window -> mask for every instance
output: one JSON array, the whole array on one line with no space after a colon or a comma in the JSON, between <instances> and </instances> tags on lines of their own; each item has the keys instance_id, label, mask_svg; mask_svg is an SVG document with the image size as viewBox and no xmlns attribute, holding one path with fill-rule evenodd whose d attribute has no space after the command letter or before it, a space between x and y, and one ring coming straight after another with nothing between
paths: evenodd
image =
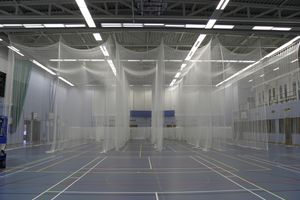
<instances>
[{"instance_id":1,"label":"window","mask_svg":"<svg viewBox=\"0 0 300 200\"><path fill-rule=\"evenodd\" d=\"M275 133L275 120L267 120L267 132L270 133Z\"/></svg>"},{"instance_id":2,"label":"window","mask_svg":"<svg viewBox=\"0 0 300 200\"><path fill-rule=\"evenodd\" d=\"M297 89L296 82L293 82L293 96L296 96L297 94Z\"/></svg>"},{"instance_id":3,"label":"window","mask_svg":"<svg viewBox=\"0 0 300 200\"><path fill-rule=\"evenodd\" d=\"M284 128L284 119L279 119L279 133L285 133Z\"/></svg>"},{"instance_id":4,"label":"window","mask_svg":"<svg viewBox=\"0 0 300 200\"><path fill-rule=\"evenodd\" d=\"M284 87L284 94L286 101L287 99L287 84L285 84Z\"/></svg>"},{"instance_id":5,"label":"window","mask_svg":"<svg viewBox=\"0 0 300 200\"><path fill-rule=\"evenodd\" d=\"M300 81L298 81L298 100L300 100Z\"/></svg>"},{"instance_id":6,"label":"window","mask_svg":"<svg viewBox=\"0 0 300 200\"><path fill-rule=\"evenodd\" d=\"M276 91L274 87L273 89L273 103L275 101L276 97Z\"/></svg>"},{"instance_id":7,"label":"window","mask_svg":"<svg viewBox=\"0 0 300 200\"><path fill-rule=\"evenodd\" d=\"M283 97L283 94L282 87L280 84L279 91L280 95L280 99L284 98Z\"/></svg>"},{"instance_id":8,"label":"window","mask_svg":"<svg viewBox=\"0 0 300 200\"><path fill-rule=\"evenodd\" d=\"M272 100L271 93L271 89L269 89L269 103L271 103L271 98ZM300 98L300 97L299 96L299 98Z\"/></svg>"}]
</instances>

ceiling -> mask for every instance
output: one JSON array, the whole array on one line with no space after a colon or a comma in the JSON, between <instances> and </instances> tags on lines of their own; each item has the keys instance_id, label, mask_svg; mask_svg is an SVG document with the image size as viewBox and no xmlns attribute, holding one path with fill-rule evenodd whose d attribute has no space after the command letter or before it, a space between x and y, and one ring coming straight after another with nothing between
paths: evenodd
<instances>
[{"instance_id":1,"label":"ceiling","mask_svg":"<svg viewBox=\"0 0 300 200\"><path fill-rule=\"evenodd\" d=\"M92 48L104 42L110 37L114 38L123 46L129 49L137 51L144 51L157 47L163 39L165 44L179 50L190 50L201 32L208 35L203 43L204 45L212 37L218 38L220 42L230 50L239 53L247 52L256 48L253 44L259 43L261 48L269 52L294 37L300 34L300 0L231 0L224 11L216 11L216 7L220 0L85 0L89 10L98 28L53 28L31 29L15 27L4 27L0 28L0 37L8 41L10 38L21 44L29 46L43 46L53 44L60 40L72 47L82 49ZM64 23L79 24L77 23L85 24L85 21L75 1L76 0L0 0L0 24ZM235 26L233 30L210 29L194 29L161 27L157 28L153 27L131 28L105 28L101 27L101 23L148 23L183 24L206 24L211 17L217 19L217 24L224 25L230 24ZM291 27L291 31L258 31L252 30L252 26L265 26ZM103 41L97 42L91 34L95 32L101 33Z\"/></svg>"}]
</instances>

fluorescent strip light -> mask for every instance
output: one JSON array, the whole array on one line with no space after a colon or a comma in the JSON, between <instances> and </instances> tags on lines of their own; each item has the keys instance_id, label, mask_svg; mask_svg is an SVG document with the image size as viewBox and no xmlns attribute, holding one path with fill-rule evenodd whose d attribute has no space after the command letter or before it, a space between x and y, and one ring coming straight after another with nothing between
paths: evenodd
<instances>
[{"instance_id":1,"label":"fluorescent strip light","mask_svg":"<svg viewBox=\"0 0 300 200\"><path fill-rule=\"evenodd\" d=\"M103 59L90 59L91 62L102 62L106 60Z\"/></svg>"},{"instance_id":2,"label":"fluorescent strip light","mask_svg":"<svg viewBox=\"0 0 300 200\"><path fill-rule=\"evenodd\" d=\"M143 27L143 24L141 23L123 23L123 27L129 28L138 27Z\"/></svg>"},{"instance_id":3,"label":"fluorescent strip light","mask_svg":"<svg viewBox=\"0 0 300 200\"><path fill-rule=\"evenodd\" d=\"M224 10L229 2L231 0L226 0L222 7L221 6L221 10Z\"/></svg>"},{"instance_id":4,"label":"fluorescent strip light","mask_svg":"<svg viewBox=\"0 0 300 200\"><path fill-rule=\"evenodd\" d=\"M104 27L122 27L122 24L120 23L101 23L101 26Z\"/></svg>"},{"instance_id":5,"label":"fluorescent strip light","mask_svg":"<svg viewBox=\"0 0 300 200\"><path fill-rule=\"evenodd\" d=\"M116 69L112 61L113 60L107 60L108 63L115 76L116 76Z\"/></svg>"},{"instance_id":6,"label":"fluorescent strip light","mask_svg":"<svg viewBox=\"0 0 300 200\"><path fill-rule=\"evenodd\" d=\"M102 46L101 44L100 49L102 52L104 56L108 57L109 55L109 54L105 46L103 44Z\"/></svg>"},{"instance_id":7,"label":"fluorescent strip light","mask_svg":"<svg viewBox=\"0 0 300 200\"><path fill-rule=\"evenodd\" d=\"M182 74L179 72L177 72L175 76L175 78L177 78Z\"/></svg>"},{"instance_id":8,"label":"fluorescent strip light","mask_svg":"<svg viewBox=\"0 0 300 200\"><path fill-rule=\"evenodd\" d=\"M78 60L74 59L63 59L63 61L68 62L74 62Z\"/></svg>"},{"instance_id":9,"label":"fluorescent strip light","mask_svg":"<svg viewBox=\"0 0 300 200\"><path fill-rule=\"evenodd\" d=\"M63 24L44 24L44 27L49 28L63 28L66 26Z\"/></svg>"},{"instance_id":10,"label":"fluorescent strip light","mask_svg":"<svg viewBox=\"0 0 300 200\"><path fill-rule=\"evenodd\" d=\"M23 56L25 55L20 52L15 52L21 56Z\"/></svg>"},{"instance_id":11,"label":"fluorescent strip light","mask_svg":"<svg viewBox=\"0 0 300 200\"><path fill-rule=\"evenodd\" d=\"M26 28L44 28L44 25L40 24L24 24L22 25Z\"/></svg>"},{"instance_id":12,"label":"fluorescent strip light","mask_svg":"<svg viewBox=\"0 0 300 200\"><path fill-rule=\"evenodd\" d=\"M254 80L252 79L251 79L247 82L252 82Z\"/></svg>"},{"instance_id":13,"label":"fluorescent strip light","mask_svg":"<svg viewBox=\"0 0 300 200\"><path fill-rule=\"evenodd\" d=\"M245 68L244 68L231 76L217 84L216 87L217 87L226 82L230 80L247 70L251 68L266 58L270 57L275 54L287 47L296 41L300 39L300 36L298 36L296 37L285 44L276 49L267 55L262 58L258 61L252 64L251 64ZM280 68L276 69L275 67L276 70L275 71L279 69Z\"/></svg>"},{"instance_id":14,"label":"fluorescent strip light","mask_svg":"<svg viewBox=\"0 0 300 200\"><path fill-rule=\"evenodd\" d=\"M212 28L217 29L233 29L234 27L234 25L214 25L214 27Z\"/></svg>"},{"instance_id":15,"label":"fluorescent strip light","mask_svg":"<svg viewBox=\"0 0 300 200\"><path fill-rule=\"evenodd\" d=\"M289 63L294 63L298 61L298 59L296 59L292 61Z\"/></svg>"},{"instance_id":16,"label":"fluorescent strip light","mask_svg":"<svg viewBox=\"0 0 300 200\"><path fill-rule=\"evenodd\" d=\"M144 23L144 26L148 26L159 27L166 25L162 23Z\"/></svg>"},{"instance_id":17,"label":"fluorescent strip light","mask_svg":"<svg viewBox=\"0 0 300 200\"><path fill-rule=\"evenodd\" d=\"M101 37L100 33L93 33L93 35L96 41L102 41L102 37Z\"/></svg>"},{"instance_id":18,"label":"fluorescent strip light","mask_svg":"<svg viewBox=\"0 0 300 200\"><path fill-rule=\"evenodd\" d=\"M182 62L184 60L164 60L167 62Z\"/></svg>"},{"instance_id":19,"label":"fluorescent strip light","mask_svg":"<svg viewBox=\"0 0 300 200\"><path fill-rule=\"evenodd\" d=\"M171 83L170 84L171 87L175 84L176 80L177 79L173 79Z\"/></svg>"},{"instance_id":20,"label":"fluorescent strip light","mask_svg":"<svg viewBox=\"0 0 300 200\"><path fill-rule=\"evenodd\" d=\"M73 84L64 78L60 76L58 76L59 79L63 81L69 85L73 87L75 85Z\"/></svg>"},{"instance_id":21,"label":"fluorescent strip light","mask_svg":"<svg viewBox=\"0 0 300 200\"><path fill-rule=\"evenodd\" d=\"M207 34L200 34L193 46L189 53L185 59L186 60L190 60L194 54L197 49L203 41L205 39L206 35Z\"/></svg>"},{"instance_id":22,"label":"fluorescent strip light","mask_svg":"<svg viewBox=\"0 0 300 200\"><path fill-rule=\"evenodd\" d=\"M275 71L279 70L279 67L275 68L272 70Z\"/></svg>"},{"instance_id":23,"label":"fluorescent strip light","mask_svg":"<svg viewBox=\"0 0 300 200\"><path fill-rule=\"evenodd\" d=\"M40 63L35 60L32 60L33 63L43 69L49 73L53 75L56 75L56 73L51 70Z\"/></svg>"},{"instance_id":24,"label":"fluorescent strip light","mask_svg":"<svg viewBox=\"0 0 300 200\"><path fill-rule=\"evenodd\" d=\"M140 62L142 60L126 60L129 62Z\"/></svg>"},{"instance_id":25,"label":"fluorescent strip light","mask_svg":"<svg viewBox=\"0 0 300 200\"><path fill-rule=\"evenodd\" d=\"M206 25L204 24L187 24L186 23L185 28L205 28Z\"/></svg>"},{"instance_id":26,"label":"fluorescent strip light","mask_svg":"<svg viewBox=\"0 0 300 200\"><path fill-rule=\"evenodd\" d=\"M180 70L182 70L188 65L185 63L183 63L181 66Z\"/></svg>"},{"instance_id":27,"label":"fluorescent strip light","mask_svg":"<svg viewBox=\"0 0 300 200\"><path fill-rule=\"evenodd\" d=\"M2 24L4 28L5 27L21 27L24 25L20 24Z\"/></svg>"},{"instance_id":28,"label":"fluorescent strip light","mask_svg":"<svg viewBox=\"0 0 300 200\"><path fill-rule=\"evenodd\" d=\"M223 4L225 0L220 0L220 1L217 6L216 9L217 10L219 10Z\"/></svg>"},{"instance_id":29,"label":"fluorescent strip light","mask_svg":"<svg viewBox=\"0 0 300 200\"><path fill-rule=\"evenodd\" d=\"M84 24L65 24L65 27L70 28L82 28L87 26Z\"/></svg>"},{"instance_id":30,"label":"fluorescent strip light","mask_svg":"<svg viewBox=\"0 0 300 200\"><path fill-rule=\"evenodd\" d=\"M0 28L4 27L3 24L0 24Z\"/></svg>"},{"instance_id":31,"label":"fluorescent strip light","mask_svg":"<svg viewBox=\"0 0 300 200\"><path fill-rule=\"evenodd\" d=\"M54 62L60 62L64 60L62 59L49 59L49 61Z\"/></svg>"},{"instance_id":32,"label":"fluorescent strip light","mask_svg":"<svg viewBox=\"0 0 300 200\"><path fill-rule=\"evenodd\" d=\"M264 74L261 74L260 77L264 77Z\"/></svg>"},{"instance_id":33,"label":"fluorescent strip light","mask_svg":"<svg viewBox=\"0 0 300 200\"><path fill-rule=\"evenodd\" d=\"M215 19L210 19L207 24L206 23L205 29L211 29L215 24L217 20Z\"/></svg>"},{"instance_id":34,"label":"fluorescent strip light","mask_svg":"<svg viewBox=\"0 0 300 200\"><path fill-rule=\"evenodd\" d=\"M275 27L271 29L274 31L289 31L293 28L285 27Z\"/></svg>"},{"instance_id":35,"label":"fluorescent strip light","mask_svg":"<svg viewBox=\"0 0 300 200\"><path fill-rule=\"evenodd\" d=\"M283 45L273 51L265 56L267 58L277 53L283 49L287 47L297 40L300 39L300 36L298 36L296 37Z\"/></svg>"},{"instance_id":36,"label":"fluorescent strip light","mask_svg":"<svg viewBox=\"0 0 300 200\"><path fill-rule=\"evenodd\" d=\"M166 24L165 27L170 27L183 28L185 27L185 25L177 24Z\"/></svg>"},{"instance_id":37,"label":"fluorescent strip light","mask_svg":"<svg viewBox=\"0 0 300 200\"><path fill-rule=\"evenodd\" d=\"M13 51L21 56L24 56L18 49L12 46L6 46Z\"/></svg>"},{"instance_id":38,"label":"fluorescent strip light","mask_svg":"<svg viewBox=\"0 0 300 200\"><path fill-rule=\"evenodd\" d=\"M88 9L84 0L75 0L82 14L85 19L86 22L90 28L95 28L96 26L92 17Z\"/></svg>"},{"instance_id":39,"label":"fluorescent strip light","mask_svg":"<svg viewBox=\"0 0 300 200\"><path fill-rule=\"evenodd\" d=\"M2 37L1 39L0 37L0 41L3 41Z\"/></svg>"},{"instance_id":40,"label":"fluorescent strip light","mask_svg":"<svg viewBox=\"0 0 300 200\"><path fill-rule=\"evenodd\" d=\"M155 62L157 60L142 60L142 62Z\"/></svg>"},{"instance_id":41,"label":"fluorescent strip light","mask_svg":"<svg viewBox=\"0 0 300 200\"><path fill-rule=\"evenodd\" d=\"M20 52L19 49L18 49L13 46L7 46L8 48L16 52Z\"/></svg>"},{"instance_id":42,"label":"fluorescent strip light","mask_svg":"<svg viewBox=\"0 0 300 200\"><path fill-rule=\"evenodd\" d=\"M255 26L251 29L254 30L271 30L275 27L271 26Z\"/></svg>"}]
</instances>

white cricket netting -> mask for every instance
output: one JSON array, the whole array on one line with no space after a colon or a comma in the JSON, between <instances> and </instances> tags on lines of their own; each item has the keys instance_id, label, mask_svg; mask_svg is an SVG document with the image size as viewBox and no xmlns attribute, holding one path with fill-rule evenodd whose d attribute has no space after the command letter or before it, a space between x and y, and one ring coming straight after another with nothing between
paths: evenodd
<instances>
[{"instance_id":1,"label":"white cricket netting","mask_svg":"<svg viewBox=\"0 0 300 200\"><path fill-rule=\"evenodd\" d=\"M41 123L41 134L39 140L52 143L51 151L82 144L92 141L101 143L103 153L112 149L120 150L129 139L133 139L134 135L138 135L143 139L149 139L159 151L163 149L163 139L170 139L183 140L205 150L214 149L224 150L228 144L261 149L268 149L269 138L274 137L271 132L276 130L270 121L272 114L271 105L292 97L298 98L298 81L294 89L294 80L299 80L299 61L291 62L298 58L299 44L295 44L257 63L267 53L258 48L242 54L231 51L226 48L216 39L211 40L205 45L197 50L193 57L189 60L184 60L189 52L176 50L167 46L162 42L158 47L144 52L137 52L124 48L111 38L101 45L106 51L98 47L86 50L75 49L67 46L61 41L50 46L42 47L29 47L11 43L28 56L54 71L57 75L51 75L37 67L33 67L28 85L27 92L18 131L22 132L24 127L23 120L27 119L31 112L36 112ZM142 119L137 127L130 127L132 119L129 113L133 110L151 110L151 119ZM284 88L274 94L272 89L283 79L291 79L292 89L292 95L285 94ZM240 73L234 77L230 78L233 74L250 65L254 65L250 69ZM180 72L173 87L169 85L177 72ZM74 84L72 88L58 77L62 77ZM168 116L164 113L168 110L174 111L176 116ZM16 55L14 60L21 60ZM183 63L187 65L181 69Z\"/></svg>"}]
</instances>

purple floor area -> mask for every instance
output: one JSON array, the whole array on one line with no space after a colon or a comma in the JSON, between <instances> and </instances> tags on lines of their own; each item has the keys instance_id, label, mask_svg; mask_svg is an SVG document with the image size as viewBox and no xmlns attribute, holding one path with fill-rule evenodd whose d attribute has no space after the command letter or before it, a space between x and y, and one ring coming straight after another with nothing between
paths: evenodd
<instances>
[{"instance_id":1,"label":"purple floor area","mask_svg":"<svg viewBox=\"0 0 300 200\"><path fill-rule=\"evenodd\" d=\"M268 151L253 150L229 145L226 151L219 151L215 150L203 151L182 142L168 140L164 141L164 147L162 152L157 152L148 141L130 141L119 151L111 151L103 154L101 144L95 143L86 144L51 154L44 153L50 146L43 145L26 148L16 149L8 151L7 169L0 172L0 199L44 199L78 200L82 199L129 200L175 200L180 199L189 200L210 199L214 200L255 199L290 199L298 200L300 196L300 149L296 147L287 147L280 145L271 145Z\"/></svg>"}]
</instances>

